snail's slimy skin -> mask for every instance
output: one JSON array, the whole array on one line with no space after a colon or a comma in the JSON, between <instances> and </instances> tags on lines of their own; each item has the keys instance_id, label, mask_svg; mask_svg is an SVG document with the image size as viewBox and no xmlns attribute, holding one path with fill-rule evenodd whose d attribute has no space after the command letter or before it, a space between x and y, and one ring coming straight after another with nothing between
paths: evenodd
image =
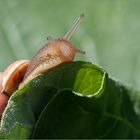
<instances>
[{"instance_id":1,"label":"snail's slimy skin","mask_svg":"<svg viewBox=\"0 0 140 140\"><path fill-rule=\"evenodd\" d=\"M49 41L48 44L41 48L36 54L31 61L29 65L25 74L24 79L22 85L26 83L26 82L39 74L40 74L60 64L71 61L73 60L77 52L78 53L86 53L82 51L75 48L69 41L69 40L71 36L75 31L84 17L84 14L81 14L78 18L74 24L68 31L63 38L54 39L50 37L47 37L48 41Z\"/></svg>"},{"instance_id":2,"label":"snail's slimy skin","mask_svg":"<svg viewBox=\"0 0 140 140\"><path fill-rule=\"evenodd\" d=\"M63 39L58 39L56 40L51 41L46 45L39 50L33 58L30 63L28 67L24 77L24 81L23 81L24 83L27 77L28 79L28 80L35 76L44 72L62 63L68 62L73 60L75 55L77 52L77 51L73 46L72 44L71 44L67 41Z\"/></svg>"}]
</instances>

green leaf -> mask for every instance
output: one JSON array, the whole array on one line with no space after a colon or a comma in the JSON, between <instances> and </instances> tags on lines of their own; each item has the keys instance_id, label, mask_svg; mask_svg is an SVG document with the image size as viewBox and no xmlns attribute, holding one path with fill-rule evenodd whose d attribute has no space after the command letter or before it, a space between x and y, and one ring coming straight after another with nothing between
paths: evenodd
<instances>
[{"instance_id":1,"label":"green leaf","mask_svg":"<svg viewBox=\"0 0 140 140\"><path fill-rule=\"evenodd\" d=\"M37 77L31 81L21 89L14 94L10 99L3 116L1 123L0 133L1 133L0 137L5 138L23 138L21 139L34 138L140 138L140 117L139 113L140 111L137 105L138 94L134 90L127 88L118 82L109 78L104 70L90 63L76 61L61 65L47 72L43 75Z\"/></svg>"},{"instance_id":2,"label":"green leaf","mask_svg":"<svg viewBox=\"0 0 140 140\"><path fill-rule=\"evenodd\" d=\"M59 37L64 35L79 15L84 12L86 16L85 20L81 24L79 28L71 38L71 42L79 49L86 51L86 55L76 57L76 60L82 60L97 63L105 68L110 75L124 82L132 85L139 89L140 79L139 73L140 69L139 57L140 45L139 37L140 35L140 23L139 25L140 17L140 0L119 0L115 1L111 0L88 0L84 1L78 0L71 0L66 2L66 0L43 0L39 1L31 0L23 0L25 1L17 0L1 0L0 3L0 65L0 71L3 71L9 64L18 59L31 59L34 53L42 46L47 43L45 39L47 35L54 37ZM58 97L58 88L44 86L40 81L39 76L34 83L37 86L29 87L32 85L28 85L19 91L17 97L11 97L11 101L9 101L9 109L7 106L7 119L4 115L4 120L8 119L9 124L4 121L2 123L2 127L7 129L2 131L6 133L10 132L9 137L13 137L12 136L13 131L18 131L13 136L14 138L19 136L22 130L25 134L20 137L29 137L31 133L29 130L33 129L34 124L39 125L41 120L39 116L42 111L42 116L46 112L47 104L52 99L56 100L55 96ZM118 82L111 79L106 76L106 80L111 81L111 86L109 87L110 82L104 83L105 89L100 92L98 99L103 97L104 94L109 94L107 102L113 101L109 106L111 107L115 100L116 106L124 106L124 112L129 112L128 104L132 105L133 113L126 114L131 118L126 122L133 126L134 121L133 114L139 117L140 111L140 97L139 99L140 92L134 91L131 89L126 88L126 92L122 92L123 96L118 99L118 95L121 91L115 91L121 84L118 85ZM120 125L114 126L114 137L126 135L126 137L135 137L137 135L130 132L130 127L125 128L126 133L120 133L123 128L122 122L120 120ZM84 92L84 99L87 95L91 96L90 90L97 90L93 86L86 95ZM72 95L82 94L79 92L71 90L71 96ZM15 124L15 128L11 128L16 122L19 122L23 128L17 129L22 127ZM120 98L122 98L122 102L126 103L126 105L120 103ZM136 122L139 126L139 120L136 119ZM103 101L102 106L107 105ZM95 105L98 109L99 103ZM65 89L65 93L70 92ZM113 106L111 110L116 110ZM67 82L72 83L68 81L63 81L63 83ZM73 88L78 89L77 85ZM105 92L107 87L109 91ZM21 107L23 111L20 115L21 109ZM121 115L115 114L115 117ZM38 82L41 84L37 87ZM124 85L121 89L125 89ZM95 97L87 97L91 99ZM125 101L130 100L130 103ZM130 136L127 135L129 131ZM34 96L38 98L36 100ZM43 96L38 96L40 94ZM78 97L78 99L82 97Z\"/></svg>"},{"instance_id":3,"label":"green leaf","mask_svg":"<svg viewBox=\"0 0 140 140\"><path fill-rule=\"evenodd\" d=\"M8 136L8 138L10 134L11 138L15 133L15 132L11 130L16 128L13 128L18 125L22 126L27 129L26 130L24 135L22 136L27 136L29 133L28 138L31 134L31 131L38 117L43 109L50 100L56 96L57 92L59 92L65 90L72 90L76 95L80 96L93 97L91 96L99 97L102 93L104 89L104 85L105 77L106 73L103 70L92 64L83 62L71 62L73 63L68 63L62 66L60 66L48 72L44 75L42 75L36 78L30 82L23 88L15 93L11 98L5 111L3 119L1 123L1 132L6 133L11 132ZM17 133L17 139L21 130L17 129L15 130L20 132L19 133Z\"/></svg>"},{"instance_id":4,"label":"green leaf","mask_svg":"<svg viewBox=\"0 0 140 140\"><path fill-rule=\"evenodd\" d=\"M131 89L127 89L118 82L108 78L106 82L106 87L103 94L98 98L93 98L81 97L77 96L70 91L64 91L60 93L48 104L47 104L45 108L40 115L35 127L34 133L32 138L65 138L63 139L70 138L78 139L83 138L85 139L90 138L115 138L119 139L136 138L140 138L140 115L136 112L134 103L130 98L135 95L135 97L139 98L138 94Z\"/></svg>"}]
</instances>

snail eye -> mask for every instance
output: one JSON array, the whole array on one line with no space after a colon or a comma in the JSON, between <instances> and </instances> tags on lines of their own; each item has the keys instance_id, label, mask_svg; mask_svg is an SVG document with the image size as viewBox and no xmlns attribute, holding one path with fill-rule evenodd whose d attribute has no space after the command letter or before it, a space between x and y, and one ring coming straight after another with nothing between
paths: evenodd
<instances>
[{"instance_id":1,"label":"snail eye","mask_svg":"<svg viewBox=\"0 0 140 140\"><path fill-rule=\"evenodd\" d=\"M54 42L56 40L51 37L52 36L47 36L48 43L49 42Z\"/></svg>"}]
</instances>

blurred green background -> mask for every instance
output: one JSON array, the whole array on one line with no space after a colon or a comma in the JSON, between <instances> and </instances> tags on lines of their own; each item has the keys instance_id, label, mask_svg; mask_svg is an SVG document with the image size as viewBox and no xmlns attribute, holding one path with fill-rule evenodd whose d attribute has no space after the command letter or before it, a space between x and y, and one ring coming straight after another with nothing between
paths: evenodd
<instances>
[{"instance_id":1,"label":"blurred green background","mask_svg":"<svg viewBox=\"0 0 140 140\"><path fill-rule=\"evenodd\" d=\"M140 67L140 23L140 0L0 0L0 71L2 71L11 63L16 60L21 59L31 59L37 50L42 46L47 43L46 36L50 35L55 38L63 36L65 34L81 13L85 13L86 17L78 29L72 37L71 41L76 47L86 51L86 55L82 56L78 55L75 60L83 60L92 62L97 64L104 68L111 76L127 84L132 85L139 89L140 81L140 73L139 75Z\"/></svg>"}]
</instances>

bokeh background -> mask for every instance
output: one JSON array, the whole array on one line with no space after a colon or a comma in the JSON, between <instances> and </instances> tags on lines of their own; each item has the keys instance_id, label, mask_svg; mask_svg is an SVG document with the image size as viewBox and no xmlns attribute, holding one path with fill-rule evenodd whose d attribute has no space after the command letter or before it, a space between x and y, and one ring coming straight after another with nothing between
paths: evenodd
<instances>
[{"instance_id":1,"label":"bokeh background","mask_svg":"<svg viewBox=\"0 0 140 140\"><path fill-rule=\"evenodd\" d=\"M80 60L89 61L97 64L104 68L110 75L110 76L114 77L120 81L133 86L138 89L140 89L140 21L140 0L0 0L0 71L2 71L11 63L16 60L21 59L31 59L32 57L40 47L47 43L46 36L51 36L55 38L63 36L68 30L72 25L81 13L85 13L86 17L85 19L72 37L71 41L76 47L86 51L86 55L78 55L75 60Z\"/></svg>"}]
</instances>

